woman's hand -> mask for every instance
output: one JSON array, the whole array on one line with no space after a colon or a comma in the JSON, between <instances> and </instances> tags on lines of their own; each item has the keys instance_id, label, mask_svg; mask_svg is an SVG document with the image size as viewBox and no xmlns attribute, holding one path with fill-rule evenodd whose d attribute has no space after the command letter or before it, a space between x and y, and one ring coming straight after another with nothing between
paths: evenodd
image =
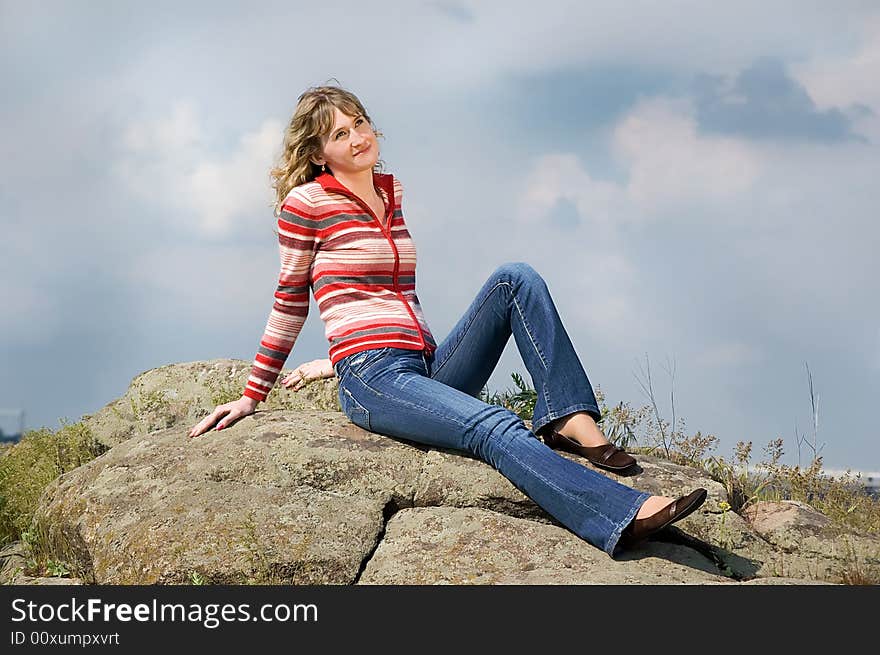
<instances>
[{"instance_id":1,"label":"woman's hand","mask_svg":"<svg viewBox=\"0 0 880 655\"><path fill-rule=\"evenodd\" d=\"M243 417L254 413L258 401L243 395L240 399L217 406L213 412L189 431L189 437L195 437L207 431L216 425L215 429L219 430L230 425Z\"/></svg>"},{"instance_id":2,"label":"woman's hand","mask_svg":"<svg viewBox=\"0 0 880 655\"><path fill-rule=\"evenodd\" d=\"M329 359L322 359L320 360L314 360L300 365L291 373L284 378L281 383L286 388L292 388L293 391L298 391L311 381L324 378L335 377L335 372Z\"/></svg>"}]
</instances>

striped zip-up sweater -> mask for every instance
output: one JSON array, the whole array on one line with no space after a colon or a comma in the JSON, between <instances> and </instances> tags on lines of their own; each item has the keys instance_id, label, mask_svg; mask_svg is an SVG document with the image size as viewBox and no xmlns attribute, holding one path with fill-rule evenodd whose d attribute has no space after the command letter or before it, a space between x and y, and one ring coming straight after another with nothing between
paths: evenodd
<instances>
[{"instance_id":1,"label":"striped zip-up sweater","mask_svg":"<svg viewBox=\"0 0 880 655\"><path fill-rule=\"evenodd\" d=\"M311 182L293 188L283 203L278 220L278 231L281 265L275 299L244 392L250 398L263 402L273 387L307 317L311 289L323 320L332 364L349 355L367 349L389 347L434 352L436 344L422 312L416 292L416 249L405 224L401 209L402 186L392 175L374 173L374 182L385 202L386 214L381 221L368 206L331 175L324 173Z\"/></svg>"}]
</instances>

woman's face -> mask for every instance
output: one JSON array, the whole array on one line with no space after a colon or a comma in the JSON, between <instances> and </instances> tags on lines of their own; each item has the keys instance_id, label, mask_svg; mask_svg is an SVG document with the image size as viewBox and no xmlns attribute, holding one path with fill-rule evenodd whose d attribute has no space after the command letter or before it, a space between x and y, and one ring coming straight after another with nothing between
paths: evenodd
<instances>
[{"instance_id":1,"label":"woman's face","mask_svg":"<svg viewBox=\"0 0 880 655\"><path fill-rule=\"evenodd\" d=\"M352 117L345 114L339 108L335 108L334 126L329 134L322 138L323 156L315 159L319 165L324 163L336 174L349 175L367 170L372 170L379 157L378 141L368 120L362 115Z\"/></svg>"}]
</instances>

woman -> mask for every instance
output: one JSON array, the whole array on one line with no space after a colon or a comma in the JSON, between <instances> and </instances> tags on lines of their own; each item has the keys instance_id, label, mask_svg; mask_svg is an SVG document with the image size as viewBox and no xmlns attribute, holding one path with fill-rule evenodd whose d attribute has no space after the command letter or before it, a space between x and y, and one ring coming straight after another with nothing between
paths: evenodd
<instances>
[{"instance_id":1,"label":"woman","mask_svg":"<svg viewBox=\"0 0 880 655\"><path fill-rule=\"evenodd\" d=\"M285 134L281 163L272 172L276 188L281 268L274 304L242 397L220 406L191 430L190 438L226 426L252 412L271 390L307 317L310 287L325 325L331 359L310 361L282 380L283 386L297 390L308 380L338 374L340 405L353 422L366 430L431 446L468 451L488 463L574 533L613 556L618 543L633 544L696 510L705 500L707 490L699 489L677 500L632 489L556 453L553 448L578 453L602 468L618 472L632 467L636 460L608 442L596 423L600 415L592 387L576 355L542 277L526 263L504 264L494 272L447 338L438 347L426 323L415 290L416 252L401 211L402 187L394 176L380 173L378 135L364 107L353 94L335 86L313 87L302 94ZM530 431L514 412L477 399L512 333L535 385L538 395Z\"/></svg>"}]
</instances>

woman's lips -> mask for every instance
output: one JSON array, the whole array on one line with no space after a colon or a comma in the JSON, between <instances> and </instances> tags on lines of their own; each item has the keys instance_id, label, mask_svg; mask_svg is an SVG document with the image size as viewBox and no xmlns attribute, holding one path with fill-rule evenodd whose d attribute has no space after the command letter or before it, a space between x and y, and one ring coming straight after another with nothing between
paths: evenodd
<instances>
[{"instance_id":1,"label":"woman's lips","mask_svg":"<svg viewBox=\"0 0 880 655\"><path fill-rule=\"evenodd\" d=\"M370 150L371 146L368 146L364 148L356 153L355 154L354 156L357 156L366 152Z\"/></svg>"}]
</instances>

